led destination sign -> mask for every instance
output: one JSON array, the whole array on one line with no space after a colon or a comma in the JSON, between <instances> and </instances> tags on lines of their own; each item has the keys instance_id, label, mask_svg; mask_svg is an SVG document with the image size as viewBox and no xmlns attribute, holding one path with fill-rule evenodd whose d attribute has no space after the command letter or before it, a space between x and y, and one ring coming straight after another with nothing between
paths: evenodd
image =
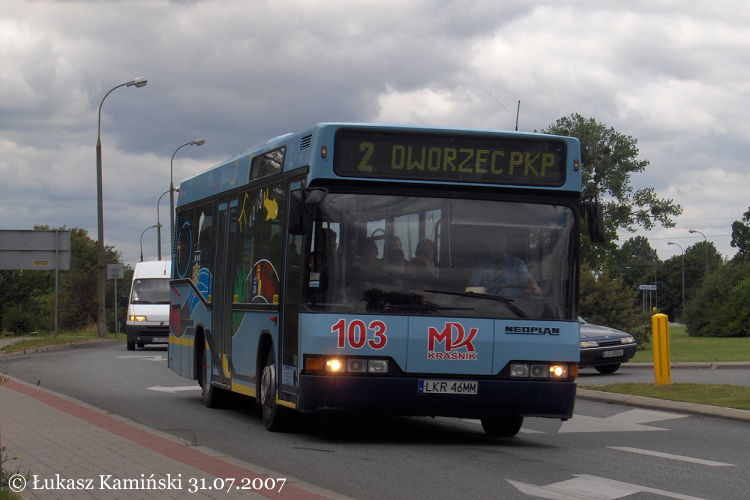
<instances>
[{"instance_id":1,"label":"led destination sign","mask_svg":"<svg viewBox=\"0 0 750 500\"><path fill-rule=\"evenodd\" d=\"M521 139L493 136L438 133L388 132L353 129L342 129L335 134L334 169L339 176L367 177L525 185L560 186L565 182L565 143L559 140Z\"/></svg>"}]
</instances>

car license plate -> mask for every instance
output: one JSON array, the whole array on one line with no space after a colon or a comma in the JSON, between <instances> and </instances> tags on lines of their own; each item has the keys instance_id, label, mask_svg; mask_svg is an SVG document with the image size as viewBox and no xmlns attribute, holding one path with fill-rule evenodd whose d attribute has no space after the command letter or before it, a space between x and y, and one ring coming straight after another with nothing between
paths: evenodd
<instances>
[{"instance_id":1,"label":"car license plate","mask_svg":"<svg viewBox=\"0 0 750 500\"><path fill-rule=\"evenodd\" d=\"M605 358L618 357L623 356L625 350L621 349L617 349L617 350L604 351L601 355Z\"/></svg>"},{"instance_id":2,"label":"car license plate","mask_svg":"<svg viewBox=\"0 0 750 500\"><path fill-rule=\"evenodd\" d=\"M430 379L419 379L418 392L428 394L466 394L477 395L478 381L454 380Z\"/></svg>"}]
</instances>

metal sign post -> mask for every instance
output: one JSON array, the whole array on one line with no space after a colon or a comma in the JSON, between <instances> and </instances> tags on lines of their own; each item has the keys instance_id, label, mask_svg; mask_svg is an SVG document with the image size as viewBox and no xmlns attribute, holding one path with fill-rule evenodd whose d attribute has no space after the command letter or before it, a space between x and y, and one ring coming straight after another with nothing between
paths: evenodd
<instances>
[{"instance_id":1,"label":"metal sign post","mask_svg":"<svg viewBox=\"0 0 750 500\"><path fill-rule=\"evenodd\" d=\"M115 339L119 333L119 326L117 314L118 305L117 294L117 279L124 279L124 264L107 264L107 279L114 279L114 310L115 332Z\"/></svg>"},{"instance_id":2,"label":"metal sign post","mask_svg":"<svg viewBox=\"0 0 750 500\"><path fill-rule=\"evenodd\" d=\"M638 290L642 291L643 303L643 309L646 310L646 292L648 292L648 310L652 312L652 293L657 291L657 284L642 284L638 286Z\"/></svg>"}]
</instances>

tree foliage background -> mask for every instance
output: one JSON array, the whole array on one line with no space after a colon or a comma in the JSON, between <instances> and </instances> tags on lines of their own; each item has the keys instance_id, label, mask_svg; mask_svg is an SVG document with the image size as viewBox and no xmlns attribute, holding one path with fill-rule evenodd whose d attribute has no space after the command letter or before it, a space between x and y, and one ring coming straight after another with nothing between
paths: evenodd
<instances>
[{"instance_id":1,"label":"tree foliage background","mask_svg":"<svg viewBox=\"0 0 750 500\"><path fill-rule=\"evenodd\" d=\"M625 331L635 336L639 346L643 346L650 338L649 329L644 326L647 322L647 316L640 312L634 305L634 291L624 283L621 277L612 277L607 274L596 275L590 270L583 270L580 279L580 292L579 311L581 316L591 323L609 326Z\"/></svg>"},{"instance_id":2,"label":"tree foliage background","mask_svg":"<svg viewBox=\"0 0 750 500\"><path fill-rule=\"evenodd\" d=\"M54 289L55 284L54 271L4 270L0 272L0 324L5 331L21 334L37 331L52 331L54 327L55 302ZM82 330L96 323L98 305L97 290L97 242L89 237L86 229L72 228L70 232L71 257L70 271L59 271L58 316L58 328L63 331ZM125 279L118 281L118 294L119 298L118 319L121 323L125 318L132 269L126 268ZM113 302L114 298L114 280L106 280L106 298L109 331L115 331ZM108 245L105 249L105 264L120 262L121 255L112 247ZM49 226L35 226L35 230L48 230Z\"/></svg>"},{"instance_id":3,"label":"tree foliage background","mask_svg":"<svg viewBox=\"0 0 750 500\"><path fill-rule=\"evenodd\" d=\"M639 226L648 230L658 223L666 227L674 227L673 217L682 213L681 207L672 200L657 198L654 188L633 189L630 176L644 171L649 164L648 160L638 159L637 139L619 132L592 118L586 118L577 113L558 119L542 132L552 134L577 137L581 144L581 163L584 199L597 199L603 206L607 243L594 246L583 231L581 244L583 258L592 269L601 269L612 256L617 247L615 243L621 230L633 231Z\"/></svg>"}]
</instances>

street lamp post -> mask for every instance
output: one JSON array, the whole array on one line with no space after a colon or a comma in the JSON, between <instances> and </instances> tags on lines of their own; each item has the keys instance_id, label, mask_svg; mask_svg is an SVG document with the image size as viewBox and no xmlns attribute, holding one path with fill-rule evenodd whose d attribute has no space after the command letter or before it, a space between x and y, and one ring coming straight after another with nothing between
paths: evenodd
<instances>
[{"instance_id":1,"label":"street lamp post","mask_svg":"<svg viewBox=\"0 0 750 500\"><path fill-rule=\"evenodd\" d=\"M101 142L100 138L101 126L101 112L104 101L108 95L118 88L125 86L129 87L132 86L139 88L147 85L147 80L141 77L116 86L111 89L105 94L100 103L98 114L98 128L96 150L97 172L97 205L98 227L98 304L97 327L99 337L106 338L106 320L105 297L105 273L104 254L103 219L103 199L102 176Z\"/></svg>"},{"instance_id":2,"label":"street lamp post","mask_svg":"<svg viewBox=\"0 0 750 500\"><path fill-rule=\"evenodd\" d=\"M158 241L157 245L158 253L158 260L162 260L161 236L161 226L160 221L159 204L163 196L171 192L168 188L158 199L157 204L157 237Z\"/></svg>"},{"instance_id":3,"label":"street lamp post","mask_svg":"<svg viewBox=\"0 0 750 500\"><path fill-rule=\"evenodd\" d=\"M140 260L142 263L144 258L143 253L143 246L142 242L143 236L147 230L154 228L158 228L158 223L157 225L153 225L148 227L141 233L140 240Z\"/></svg>"},{"instance_id":4,"label":"street lamp post","mask_svg":"<svg viewBox=\"0 0 750 500\"><path fill-rule=\"evenodd\" d=\"M170 195L170 257L174 249L174 220L175 216L174 203L174 192L175 190L173 182L173 161L176 154L183 147L190 145L200 146L206 143L205 138L199 138L181 145L173 152L170 163L170 189L169 187Z\"/></svg>"},{"instance_id":5,"label":"street lamp post","mask_svg":"<svg viewBox=\"0 0 750 500\"><path fill-rule=\"evenodd\" d=\"M677 246L681 249L682 257L682 312L683 317L685 313L685 279L684 256L684 250L682 246L676 243L672 242L668 242L667 245L673 245Z\"/></svg>"},{"instance_id":6,"label":"street lamp post","mask_svg":"<svg viewBox=\"0 0 750 500\"><path fill-rule=\"evenodd\" d=\"M706 235L700 231L691 229L688 233L694 234L696 233L702 235L704 239L705 259L705 272L704 281L707 277L708 275L708 244Z\"/></svg>"}]
</instances>

